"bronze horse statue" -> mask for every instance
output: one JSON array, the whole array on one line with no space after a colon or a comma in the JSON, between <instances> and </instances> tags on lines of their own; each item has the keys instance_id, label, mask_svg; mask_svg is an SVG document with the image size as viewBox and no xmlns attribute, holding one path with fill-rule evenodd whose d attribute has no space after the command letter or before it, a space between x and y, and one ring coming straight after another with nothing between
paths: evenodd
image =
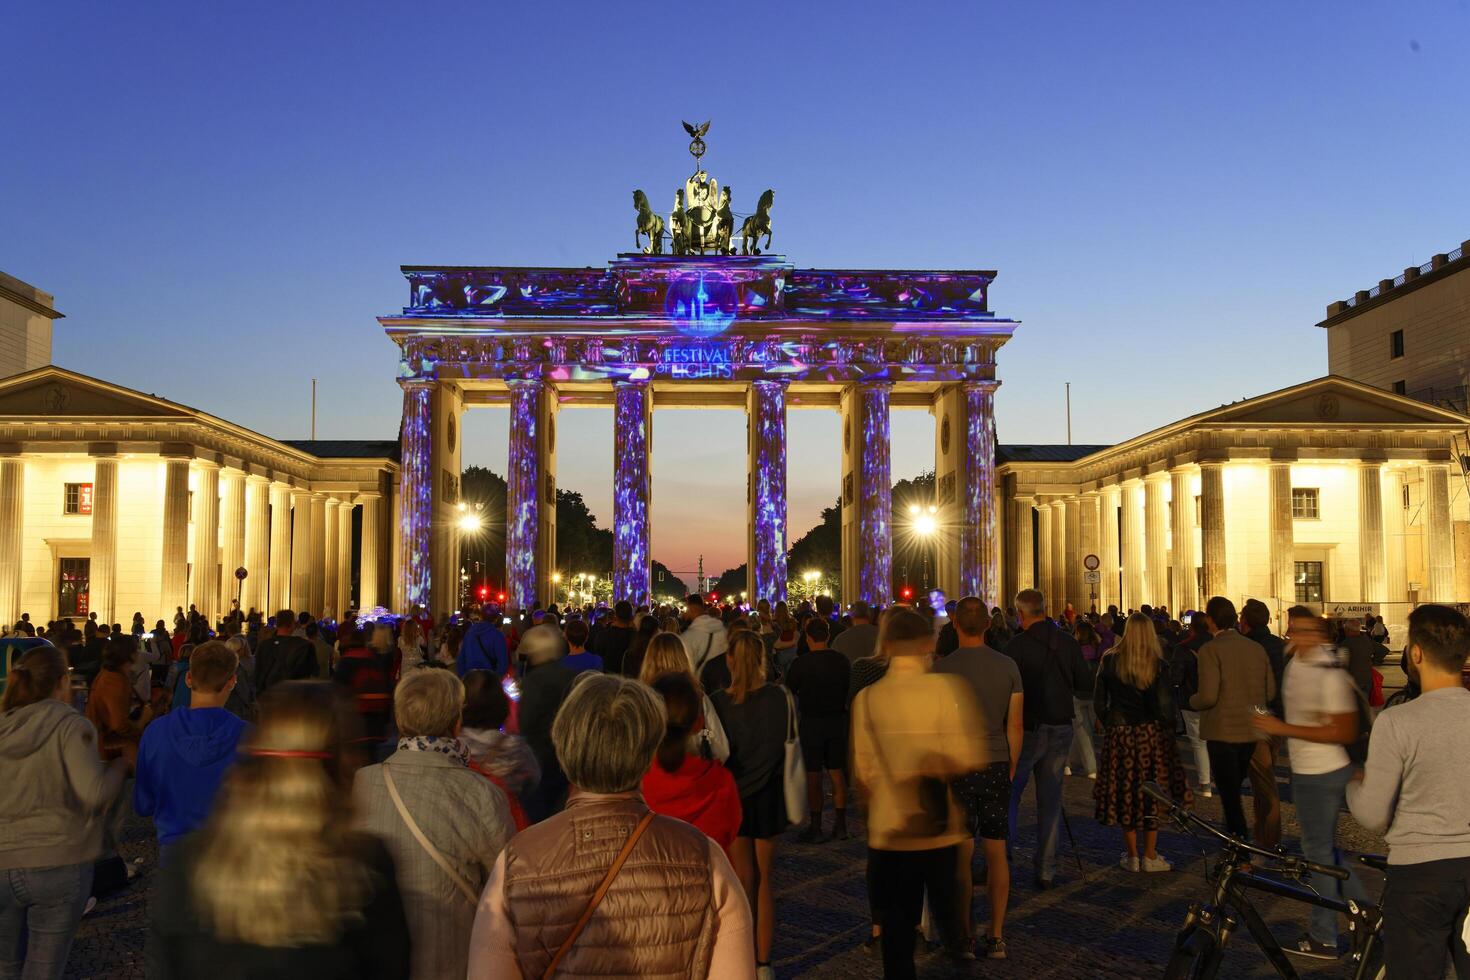
<instances>
[{"instance_id":1,"label":"bronze horse statue","mask_svg":"<svg viewBox=\"0 0 1470 980\"><path fill-rule=\"evenodd\" d=\"M636 189L633 194L634 206L638 213L635 235L635 248L640 248L646 254L658 255L662 253L665 226L663 218L652 209L644 192ZM642 246L640 238L646 234L650 240L647 246Z\"/></svg>"},{"instance_id":2,"label":"bronze horse statue","mask_svg":"<svg viewBox=\"0 0 1470 980\"><path fill-rule=\"evenodd\" d=\"M744 220L741 230L741 255L760 255L759 240L763 234L766 238L766 248L770 247L772 234L770 215L774 197L772 190L768 189L760 196L757 212Z\"/></svg>"}]
</instances>

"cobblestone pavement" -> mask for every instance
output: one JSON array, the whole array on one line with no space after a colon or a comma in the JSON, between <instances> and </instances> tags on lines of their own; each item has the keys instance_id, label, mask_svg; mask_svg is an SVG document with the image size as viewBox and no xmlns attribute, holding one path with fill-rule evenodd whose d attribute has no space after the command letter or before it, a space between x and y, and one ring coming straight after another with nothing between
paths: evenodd
<instances>
[{"instance_id":1,"label":"cobblestone pavement","mask_svg":"<svg viewBox=\"0 0 1470 980\"><path fill-rule=\"evenodd\" d=\"M1056 887L1042 893L1031 884L1030 863L1035 841L1034 795L1029 789L1023 802L1006 933L1010 959L955 966L939 953L920 956L919 975L926 978L980 976L1030 978L1143 978L1160 976L1175 931L1189 903L1207 896L1200 849L1189 837L1167 830L1161 834L1159 851L1175 863L1173 872L1131 875L1117 867L1122 838L1116 829L1098 826L1093 819L1092 780L1069 776L1065 786L1065 808L1076 848L1063 836ZM803 846L791 832L780 841L775 868L777 923L774 963L778 977L838 978L856 980L881 977L880 963L859 948L869 931L861 816L856 814L854 840ZM68 978L142 978L147 899L157 861L149 824L136 818L128 824L121 850L126 859L144 858L141 875L128 888L106 899L84 920L71 954ZM1242 929L1231 943L1220 974L1231 979L1275 976ZM1306 908L1263 897L1258 907L1280 941L1291 944L1305 930ZM1383 843L1344 814L1338 840L1349 851L1382 853ZM1299 837L1283 755L1278 773L1283 801L1283 840L1292 847ZM1314 977L1346 976L1345 966L1295 959L1301 973ZM1219 825L1223 819L1217 798L1197 799L1195 812ZM981 863L977 857L976 917L987 916ZM1367 869L1362 874L1371 897L1380 894L1382 876ZM1390 669L1388 683L1401 683L1401 675ZM1192 758L1181 742L1181 759Z\"/></svg>"}]
</instances>

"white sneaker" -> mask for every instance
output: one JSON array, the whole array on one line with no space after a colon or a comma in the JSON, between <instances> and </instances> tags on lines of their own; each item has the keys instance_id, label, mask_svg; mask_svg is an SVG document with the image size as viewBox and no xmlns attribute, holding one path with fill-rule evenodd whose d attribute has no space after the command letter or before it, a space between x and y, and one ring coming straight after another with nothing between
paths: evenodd
<instances>
[{"instance_id":1,"label":"white sneaker","mask_svg":"<svg viewBox=\"0 0 1470 980\"><path fill-rule=\"evenodd\" d=\"M1094 772L1089 773L1087 778L1095 781L1098 777L1098 773Z\"/></svg>"},{"instance_id":2,"label":"white sneaker","mask_svg":"<svg viewBox=\"0 0 1470 980\"><path fill-rule=\"evenodd\" d=\"M1140 863L1139 858L1130 855L1125 852L1120 855L1119 865L1124 871L1135 872L1140 872Z\"/></svg>"},{"instance_id":3,"label":"white sneaker","mask_svg":"<svg viewBox=\"0 0 1470 980\"><path fill-rule=\"evenodd\" d=\"M95 896L89 896L85 905L83 913L83 917L90 913L97 907L97 900Z\"/></svg>"},{"instance_id":4,"label":"white sneaker","mask_svg":"<svg viewBox=\"0 0 1470 980\"><path fill-rule=\"evenodd\" d=\"M1072 770L1070 766L1064 766L1064 775L1068 776L1072 775Z\"/></svg>"},{"instance_id":5,"label":"white sneaker","mask_svg":"<svg viewBox=\"0 0 1470 980\"><path fill-rule=\"evenodd\" d=\"M1157 855L1153 857L1144 856L1139 862L1139 867L1142 872L1166 872L1171 870L1171 865L1162 855Z\"/></svg>"}]
</instances>

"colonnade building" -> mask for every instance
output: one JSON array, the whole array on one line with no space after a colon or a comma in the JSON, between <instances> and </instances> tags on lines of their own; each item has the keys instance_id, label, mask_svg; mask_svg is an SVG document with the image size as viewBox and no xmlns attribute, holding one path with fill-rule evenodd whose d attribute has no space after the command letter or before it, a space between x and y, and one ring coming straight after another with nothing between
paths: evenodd
<instances>
[{"instance_id":1,"label":"colonnade building","mask_svg":"<svg viewBox=\"0 0 1470 980\"><path fill-rule=\"evenodd\" d=\"M238 600L246 610L305 609L319 616L338 616L350 606L366 608L387 600L392 554L397 442L290 442L275 440L192 408L50 365L0 380L0 623L13 624L23 612L39 623L65 616L126 623L139 611L151 623L191 604L208 617L220 617Z\"/></svg>"},{"instance_id":2,"label":"colonnade building","mask_svg":"<svg viewBox=\"0 0 1470 980\"><path fill-rule=\"evenodd\" d=\"M1199 414L1110 447L1001 446L998 470L1004 521L1006 595L1027 587L1041 588L1057 611L1070 601L1076 609L1164 605L1176 613L1197 608L1211 595L1264 600L1278 617L1291 604L1304 603L1322 610L1376 611L1399 625L1417 602L1470 602L1470 490L1466 474L1470 417L1340 377L1330 376ZM1097 573L1089 575L1083 559L1097 557Z\"/></svg>"}]
</instances>

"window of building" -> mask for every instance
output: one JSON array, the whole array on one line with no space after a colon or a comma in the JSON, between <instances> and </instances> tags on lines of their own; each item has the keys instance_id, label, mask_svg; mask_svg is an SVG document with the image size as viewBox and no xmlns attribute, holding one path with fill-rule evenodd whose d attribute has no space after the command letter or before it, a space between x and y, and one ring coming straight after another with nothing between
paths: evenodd
<instances>
[{"instance_id":1,"label":"window of building","mask_svg":"<svg viewBox=\"0 0 1470 980\"><path fill-rule=\"evenodd\" d=\"M64 488L64 514L71 515L91 515L93 506L93 483L65 483Z\"/></svg>"},{"instance_id":2,"label":"window of building","mask_svg":"<svg viewBox=\"0 0 1470 980\"><path fill-rule=\"evenodd\" d=\"M89 558L62 558L59 562L57 589L57 601L58 615L63 617L86 616L89 611L89 584L90 562Z\"/></svg>"},{"instance_id":3,"label":"window of building","mask_svg":"<svg viewBox=\"0 0 1470 980\"><path fill-rule=\"evenodd\" d=\"M1323 563L1319 561L1299 561L1294 563L1295 601L1299 603L1321 603L1323 599Z\"/></svg>"},{"instance_id":4,"label":"window of building","mask_svg":"<svg viewBox=\"0 0 1470 980\"><path fill-rule=\"evenodd\" d=\"M1406 381L1402 380L1393 382L1392 387L1393 393L1400 395L1406 395Z\"/></svg>"},{"instance_id":5,"label":"window of building","mask_svg":"<svg viewBox=\"0 0 1470 980\"><path fill-rule=\"evenodd\" d=\"M1194 505L1194 526L1197 528L1201 527L1201 495L1195 495L1193 499Z\"/></svg>"},{"instance_id":6,"label":"window of building","mask_svg":"<svg viewBox=\"0 0 1470 980\"><path fill-rule=\"evenodd\" d=\"M1292 517L1299 520L1313 520L1320 519L1320 492L1318 488L1292 488L1291 495Z\"/></svg>"},{"instance_id":7,"label":"window of building","mask_svg":"<svg viewBox=\"0 0 1470 980\"><path fill-rule=\"evenodd\" d=\"M1391 359L1396 359L1404 356L1404 331L1400 329L1392 332L1391 337Z\"/></svg>"},{"instance_id":8,"label":"window of building","mask_svg":"<svg viewBox=\"0 0 1470 980\"><path fill-rule=\"evenodd\" d=\"M1401 487L1402 501L1402 509L1406 510L1410 510L1410 491L1409 486L1406 484Z\"/></svg>"}]
</instances>

